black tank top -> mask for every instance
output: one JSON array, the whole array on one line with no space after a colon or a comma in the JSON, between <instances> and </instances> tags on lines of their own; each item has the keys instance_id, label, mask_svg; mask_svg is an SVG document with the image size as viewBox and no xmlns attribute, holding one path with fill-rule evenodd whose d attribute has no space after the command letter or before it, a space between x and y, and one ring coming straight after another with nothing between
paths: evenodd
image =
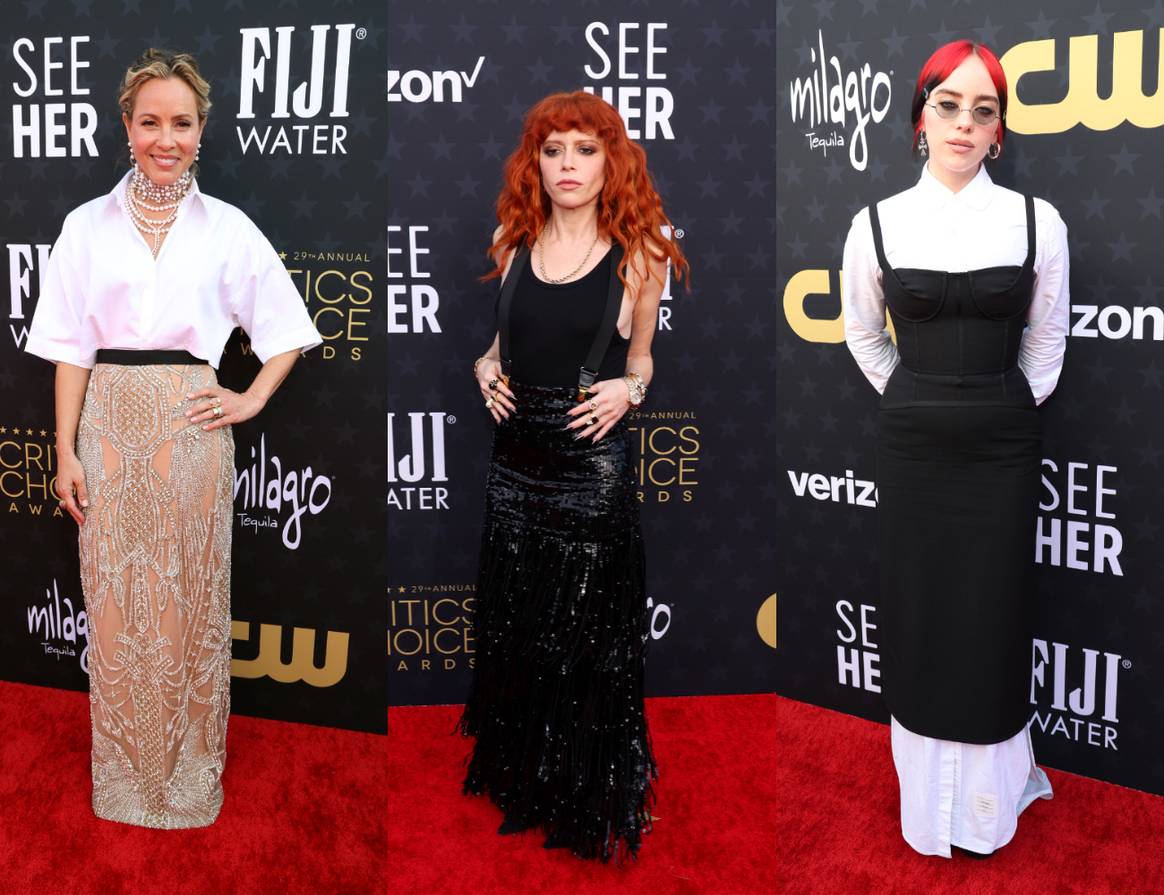
<instances>
[{"instance_id":1,"label":"black tank top","mask_svg":"<svg viewBox=\"0 0 1164 895\"><path fill-rule=\"evenodd\" d=\"M601 324L606 304L612 256L609 250L602 260L581 279L561 284L548 284L538 279L533 272L534 260L527 264L516 285L510 309L510 336L511 374L516 381L539 386L577 386L581 367ZM598 380L619 378L624 374L629 343L615 328L597 376Z\"/></svg>"},{"instance_id":2,"label":"black tank top","mask_svg":"<svg viewBox=\"0 0 1164 895\"><path fill-rule=\"evenodd\" d=\"M1036 236L1033 198L1026 196L1027 253L1024 263L960 272L892 267L886 259L876 204L868 207L876 252L883 276L882 287L895 331L901 362L886 389L882 405L921 401L973 401L1033 403L1026 380L1017 364L1027 311L1032 298Z\"/></svg>"}]
</instances>

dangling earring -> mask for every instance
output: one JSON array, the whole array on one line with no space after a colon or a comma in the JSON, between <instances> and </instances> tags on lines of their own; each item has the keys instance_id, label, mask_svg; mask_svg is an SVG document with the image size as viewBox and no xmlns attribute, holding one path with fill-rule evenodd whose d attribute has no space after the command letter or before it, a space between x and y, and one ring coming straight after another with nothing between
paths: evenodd
<instances>
[{"instance_id":1,"label":"dangling earring","mask_svg":"<svg viewBox=\"0 0 1164 895\"><path fill-rule=\"evenodd\" d=\"M917 142L917 153L922 158L926 158L928 155L928 145L926 133L923 129L919 134Z\"/></svg>"},{"instance_id":2,"label":"dangling earring","mask_svg":"<svg viewBox=\"0 0 1164 895\"><path fill-rule=\"evenodd\" d=\"M200 155L201 144L199 142L196 149L195 162L199 161Z\"/></svg>"},{"instance_id":3,"label":"dangling earring","mask_svg":"<svg viewBox=\"0 0 1164 895\"><path fill-rule=\"evenodd\" d=\"M988 157L992 160L997 159L1001 153L1001 146L997 143L992 143L988 150Z\"/></svg>"},{"instance_id":4,"label":"dangling earring","mask_svg":"<svg viewBox=\"0 0 1164 895\"><path fill-rule=\"evenodd\" d=\"M131 168L136 168L136 158L133 152L132 147L132 141L127 141L127 147L129 147L129 152L131 159Z\"/></svg>"}]
</instances>

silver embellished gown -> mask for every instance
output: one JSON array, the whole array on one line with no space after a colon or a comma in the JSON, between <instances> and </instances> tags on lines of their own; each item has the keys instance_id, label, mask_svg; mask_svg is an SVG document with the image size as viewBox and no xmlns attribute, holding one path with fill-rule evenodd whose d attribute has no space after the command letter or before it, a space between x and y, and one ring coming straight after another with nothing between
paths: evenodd
<instances>
[{"instance_id":1,"label":"silver embellished gown","mask_svg":"<svg viewBox=\"0 0 1164 895\"><path fill-rule=\"evenodd\" d=\"M176 828L206 826L216 819L223 799L221 782L230 699L230 559L234 446L229 426L207 432L185 420L189 393L217 384L210 365L132 366L98 363L91 374L78 429L77 449L87 480L89 504L79 537L82 581L89 622L93 808L99 818L149 827Z\"/></svg>"}]
</instances>

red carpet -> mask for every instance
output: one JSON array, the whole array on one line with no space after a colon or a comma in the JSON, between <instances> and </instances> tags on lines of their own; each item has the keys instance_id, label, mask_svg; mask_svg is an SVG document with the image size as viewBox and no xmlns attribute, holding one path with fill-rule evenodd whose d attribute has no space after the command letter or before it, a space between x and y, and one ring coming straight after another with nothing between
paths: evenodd
<instances>
[{"instance_id":1,"label":"red carpet","mask_svg":"<svg viewBox=\"0 0 1164 895\"><path fill-rule=\"evenodd\" d=\"M224 895L263 893L385 893L385 737L234 715L229 722L224 805L216 824L199 830L156 831L96 820L90 810L88 701L85 694L0 682L0 894L17 895L150 893Z\"/></svg>"},{"instance_id":2,"label":"red carpet","mask_svg":"<svg viewBox=\"0 0 1164 895\"><path fill-rule=\"evenodd\" d=\"M462 760L470 742L450 735L460 710L456 707L394 708L389 711L389 891L425 895L468 893L475 895L588 895L592 893L651 895L771 892L776 862L774 827L781 791L774 781L777 736L771 717L778 700L771 696L649 699L648 715L660 770L654 829L645 838L638 860L617 866L582 861L563 851L542 849L542 836L497 836L501 815L486 799L461 797Z\"/></svg>"},{"instance_id":3,"label":"red carpet","mask_svg":"<svg viewBox=\"0 0 1164 895\"><path fill-rule=\"evenodd\" d=\"M1142 895L1164 892L1164 799L1064 773L1049 771L1056 797L1028 808L1013 842L985 862L958 855L952 860L918 856L902 840L898 823L896 785L886 727L776 696L650 699L648 709L660 771L655 829L646 839L638 861L619 867L583 862L557 851L546 852L535 835L501 838L494 833L501 816L485 799L461 797L459 785L466 742L449 735L459 711L452 707L391 709L389 745L389 893L500 895L616 893L620 895L766 895L770 893L894 893L1004 895L1055 893Z\"/></svg>"}]
</instances>

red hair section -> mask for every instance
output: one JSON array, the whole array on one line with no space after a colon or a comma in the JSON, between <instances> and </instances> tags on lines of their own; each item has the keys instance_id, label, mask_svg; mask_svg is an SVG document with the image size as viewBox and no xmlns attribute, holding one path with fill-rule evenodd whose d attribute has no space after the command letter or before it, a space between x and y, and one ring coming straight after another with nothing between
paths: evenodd
<instances>
[{"instance_id":1,"label":"red hair section","mask_svg":"<svg viewBox=\"0 0 1164 895\"><path fill-rule=\"evenodd\" d=\"M522 246L531 246L545 227L550 214L550 199L542 187L539 160L542 146L550 133L574 130L594 135L602 144L605 155L605 183L597 201L599 235L622 246L625 254L619 269L620 280L629 287L626 274L632 259L640 255L670 260L672 275L678 282L689 272L689 264L675 240L663 236L664 226L673 229L650 178L643 149L628 138L622 118L612 106L600 97L581 91L549 95L534 105L526 115L519 143L505 164L502 190L495 206L502 231L488 253L497 266L484 280L501 276L507 252Z\"/></svg>"},{"instance_id":2,"label":"red hair section","mask_svg":"<svg viewBox=\"0 0 1164 895\"><path fill-rule=\"evenodd\" d=\"M998 94L1000 116L996 126L995 141L1001 149L1005 136L1005 117L1007 105L1007 85L1004 71L995 53L984 45L967 40L959 40L945 44L933 53L922 68L916 84L911 109L911 121L914 130L913 147L915 151L922 124L922 110L934 88L943 82L972 54L977 55L983 62Z\"/></svg>"}]
</instances>

